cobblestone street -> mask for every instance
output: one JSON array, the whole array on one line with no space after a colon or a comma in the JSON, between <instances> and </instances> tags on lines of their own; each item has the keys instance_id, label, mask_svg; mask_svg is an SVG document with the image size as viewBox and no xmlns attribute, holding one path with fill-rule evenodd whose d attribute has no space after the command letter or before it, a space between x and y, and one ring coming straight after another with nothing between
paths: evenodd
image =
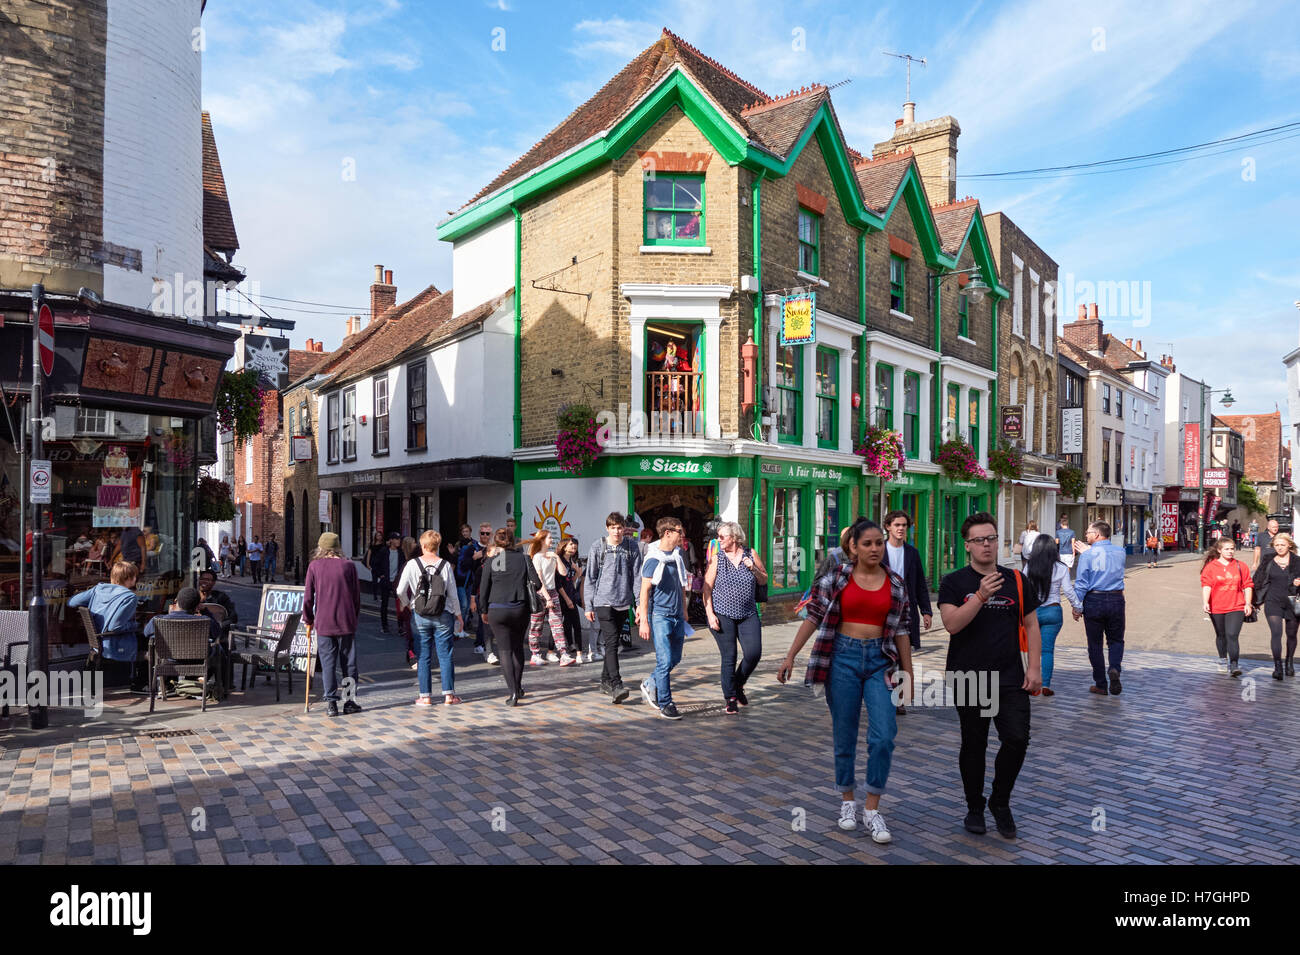
<instances>
[{"instance_id":1,"label":"cobblestone street","mask_svg":"<svg viewBox=\"0 0 1300 955\"><path fill-rule=\"evenodd\" d=\"M411 674L395 669L361 691L364 713L329 721L318 703L303 716L298 682L293 703L235 710L222 704L201 717L195 704L168 702L163 709L187 712L161 739L137 732L24 747L21 729L8 732L1 761L0 861L21 863L580 862L1300 863L1300 824L1293 794L1300 790L1296 680L1275 683L1248 639L1246 672L1239 681L1217 674L1212 656L1133 649L1125 657L1125 691L1120 697L1091 697L1081 633L1067 629L1057 654L1054 698L1034 700L1032 745L1013 800L1021 835L1015 842L964 833L957 765L957 720L952 709L912 707L901 720L889 790L881 804L895 838L887 847L836 829L828 708L800 686L779 687L773 676L794 628L787 624L766 630L764 660L751 682L751 707L726 717L717 688L716 647L705 630L689 640L673 689L686 718L676 723L660 719L635 696L614 707L595 690L600 666L529 669L523 707L503 709L499 672L459 644L457 687L466 705L415 710ZM633 686L653 666L651 652L628 655L624 675ZM941 669L946 636L929 634L920 662ZM1141 608L1146 578L1130 574L1130 606Z\"/></svg>"}]
</instances>

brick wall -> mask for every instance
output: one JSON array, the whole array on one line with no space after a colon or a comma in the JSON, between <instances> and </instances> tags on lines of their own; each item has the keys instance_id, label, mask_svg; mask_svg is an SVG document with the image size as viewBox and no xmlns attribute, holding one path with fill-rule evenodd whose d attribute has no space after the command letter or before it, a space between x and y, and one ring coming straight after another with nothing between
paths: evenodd
<instances>
[{"instance_id":1,"label":"brick wall","mask_svg":"<svg viewBox=\"0 0 1300 955\"><path fill-rule=\"evenodd\" d=\"M75 293L81 285L103 292L102 266L97 258L102 252L105 49L108 17L106 0L54 3L43 0L14 0L6 4L0 31L4 44L0 83L0 287L23 288L41 280L49 291Z\"/></svg>"},{"instance_id":2,"label":"brick wall","mask_svg":"<svg viewBox=\"0 0 1300 955\"><path fill-rule=\"evenodd\" d=\"M305 572L307 558L319 535L321 528L318 517L319 486L316 456L290 465L288 461L290 450L288 435L284 433L277 442L282 448L281 476L277 480L273 477L273 486L281 489L282 526L286 529L281 550L285 569L292 572L292 557L300 557ZM295 416L301 432L301 406L305 403L312 409L313 427L313 448L315 448L315 397L305 386L298 386L285 392L282 403L287 428L289 407L300 409ZM293 499L293 546L288 546L288 500L291 495Z\"/></svg>"},{"instance_id":3,"label":"brick wall","mask_svg":"<svg viewBox=\"0 0 1300 955\"><path fill-rule=\"evenodd\" d=\"M284 459L283 450L283 427L279 420L280 408L280 393L273 390L264 393L261 431L246 442L234 442L234 499L242 517L247 514L247 505L251 503L251 523L244 525L243 535L251 542L254 535L259 535L264 542L273 532L282 543L284 538L283 513ZM252 484L247 481L247 449L251 444L253 457Z\"/></svg>"},{"instance_id":4,"label":"brick wall","mask_svg":"<svg viewBox=\"0 0 1300 955\"><path fill-rule=\"evenodd\" d=\"M867 235L866 243L867 274L866 307L866 321L868 328L881 330L900 338L927 348L933 348L933 318L927 303L927 283L931 272L926 263L904 202L900 201L884 232ZM890 235L906 243L912 248L906 271L906 307L903 312L913 317L912 323L890 315Z\"/></svg>"},{"instance_id":5,"label":"brick wall","mask_svg":"<svg viewBox=\"0 0 1300 955\"><path fill-rule=\"evenodd\" d=\"M958 277L943 280L940 298L941 322L941 352L946 356L953 356L986 368L994 368L993 355L992 312L994 297L987 294L982 302L968 301L969 337L975 344L959 341L961 288ZM968 242L955 268L958 271L976 267L976 262ZM1005 309L999 305L999 314L1004 315Z\"/></svg>"}]
</instances>

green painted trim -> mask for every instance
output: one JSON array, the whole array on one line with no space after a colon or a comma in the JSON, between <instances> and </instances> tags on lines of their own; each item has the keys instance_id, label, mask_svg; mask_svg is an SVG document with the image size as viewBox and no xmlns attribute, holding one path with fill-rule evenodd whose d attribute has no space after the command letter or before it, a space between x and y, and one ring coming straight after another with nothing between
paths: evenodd
<instances>
[{"instance_id":1,"label":"green painted trim","mask_svg":"<svg viewBox=\"0 0 1300 955\"><path fill-rule=\"evenodd\" d=\"M999 422L998 389L998 378L996 374L990 383L988 407L988 434L986 439L991 449L998 433ZM991 304L990 310L992 330L991 334L992 344L992 367L998 370L998 303L995 299Z\"/></svg>"},{"instance_id":2,"label":"green painted trim","mask_svg":"<svg viewBox=\"0 0 1300 955\"><path fill-rule=\"evenodd\" d=\"M554 459L542 461L516 461L517 480L568 480L581 478L624 477L663 481L690 479L700 481L745 476L749 466L749 456L700 456L668 455L652 452L641 454L609 454L600 456L589 470L580 475L573 475L563 471Z\"/></svg>"},{"instance_id":3,"label":"green painted trim","mask_svg":"<svg viewBox=\"0 0 1300 955\"><path fill-rule=\"evenodd\" d=\"M911 161L892 199L883 216L883 222L887 224L901 200L905 202L926 263L932 266L955 267L956 261L944 254L931 210L925 199L922 183L914 161Z\"/></svg>"},{"instance_id":4,"label":"green painted trim","mask_svg":"<svg viewBox=\"0 0 1300 955\"><path fill-rule=\"evenodd\" d=\"M673 214L675 227L676 215L680 212L689 215L697 210L656 207L646 205L645 191L650 180L643 180L643 202L642 209L643 245L686 247L706 245L707 217L707 192L704 173L699 174L663 174L662 179L669 180L688 179L700 182L700 206L698 213L700 224L698 237L691 239L680 239L673 237L662 239L649 236L647 232L647 224L648 214L652 212L663 212Z\"/></svg>"},{"instance_id":5,"label":"green painted trim","mask_svg":"<svg viewBox=\"0 0 1300 955\"><path fill-rule=\"evenodd\" d=\"M812 463L765 456L755 456L755 460L759 462L760 477L768 481L791 486L804 484L821 486L832 485L851 488L861 473L861 467L857 465L851 467Z\"/></svg>"},{"instance_id":6,"label":"green painted trim","mask_svg":"<svg viewBox=\"0 0 1300 955\"><path fill-rule=\"evenodd\" d=\"M894 430L894 409L896 401L893 383L896 366L879 360L876 365L877 375L881 368L889 369L889 379L890 385L889 390L890 404L888 409L889 413L888 421L885 427L889 430ZM872 412L878 420L879 407L877 403L873 401ZM873 397L876 397L876 382L872 380Z\"/></svg>"},{"instance_id":7,"label":"green painted trim","mask_svg":"<svg viewBox=\"0 0 1300 955\"><path fill-rule=\"evenodd\" d=\"M759 291L754 294L754 305L752 337L756 347L754 375L754 423L750 436L758 439L762 433L761 419L764 411L763 393L764 363L763 308L761 205L762 193L761 187L767 171L761 168L754 177L751 186L753 272ZM763 529L763 509L761 505L761 481L758 456L754 456L751 461L751 509L749 533L765 563L768 557Z\"/></svg>"},{"instance_id":8,"label":"green painted trim","mask_svg":"<svg viewBox=\"0 0 1300 955\"><path fill-rule=\"evenodd\" d=\"M522 414L521 393L520 385L522 380L521 365L522 321L522 230L521 226L522 214L518 206L511 206L514 218L515 239L514 244L514 397L513 436L515 450L521 447Z\"/></svg>"},{"instance_id":9,"label":"green painted trim","mask_svg":"<svg viewBox=\"0 0 1300 955\"><path fill-rule=\"evenodd\" d=\"M988 235L983 223L982 213L977 205L975 214L953 260L953 268L956 268L963 252L973 236L975 240L972 255L981 271L982 276L995 296L1000 299L1007 299L1010 294L1009 290L1000 284L997 274L996 265Z\"/></svg>"},{"instance_id":10,"label":"green painted trim","mask_svg":"<svg viewBox=\"0 0 1300 955\"><path fill-rule=\"evenodd\" d=\"M800 253L805 245L812 249L813 264L811 269L799 269L806 274L814 276L820 276L819 270L821 258L820 251L821 246L822 222L823 217L815 212L802 206L796 206L796 235L798 249ZM810 243L803 240L799 233L799 218L806 215L811 220L814 236L814 241Z\"/></svg>"},{"instance_id":11,"label":"green painted trim","mask_svg":"<svg viewBox=\"0 0 1300 955\"><path fill-rule=\"evenodd\" d=\"M823 346L816 346L814 357L814 380L813 399L816 403L817 420L820 424L820 403L823 398L830 400L832 405L831 434L833 436L829 439L816 438L819 449L838 450L838 428L842 390L838 372L838 350ZM818 391L818 361L824 354L832 358L830 366L833 373L834 395L824 395Z\"/></svg>"}]
</instances>

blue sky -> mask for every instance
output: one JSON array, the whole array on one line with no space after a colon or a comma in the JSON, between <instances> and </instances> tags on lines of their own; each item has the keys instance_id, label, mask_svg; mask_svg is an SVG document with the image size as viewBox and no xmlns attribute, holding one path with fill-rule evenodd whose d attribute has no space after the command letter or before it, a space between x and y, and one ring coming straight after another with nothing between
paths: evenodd
<instances>
[{"instance_id":1,"label":"blue sky","mask_svg":"<svg viewBox=\"0 0 1300 955\"><path fill-rule=\"evenodd\" d=\"M959 120L958 195L978 195L985 212L1003 210L1059 263L1062 280L1128 282L1150 289L1149 310L1105 319L1106 331L1142 340L1149 356L1172 351L1180 371L1234 389L1236 413L1286 410L1282 355L1300 345L1300 244L1300 139L1236 148L1208 158L1111 174L1037 180L962 180L964 175L1109 159L1197 143L1300 120L1300 23L1284 2L939 3L869 6L851 2L791 3L751 0L712 5L676 0L646 4L486 2L213 0L205 12L204 107L211 111L241 245L237 260L264 294L337 305L329 316L279 310L263 299L271 314L298 320L294 346L313 336L332 348L343 338L345 309L366 306L374 263L393 269L400 299L451 281L450 245L436 241L435 227L668 28L772 96L814 82L852 81L831 94L850 145L865 152L888 135L904 101L905 67L882 50L926 56L928 66L912 70L917 119L951 114Z\"/></svg>"}]
</instances>

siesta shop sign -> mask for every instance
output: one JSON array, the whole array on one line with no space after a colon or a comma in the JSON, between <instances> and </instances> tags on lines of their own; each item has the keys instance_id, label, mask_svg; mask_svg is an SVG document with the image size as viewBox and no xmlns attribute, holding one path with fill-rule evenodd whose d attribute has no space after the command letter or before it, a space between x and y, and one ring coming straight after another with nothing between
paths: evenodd
<instances>
[{"instance_id":1,"label":"siesta shop sign","mask_svg":"<svg viewBox=\"0 0 1300 955\"><path fill-rule=\"evenodd\" d=\"M660 474L709 475L713 472L713 465L711 461L677 460L661 457L641 458L640 469L643 473Z\"/></svg>"}]
</instances>

